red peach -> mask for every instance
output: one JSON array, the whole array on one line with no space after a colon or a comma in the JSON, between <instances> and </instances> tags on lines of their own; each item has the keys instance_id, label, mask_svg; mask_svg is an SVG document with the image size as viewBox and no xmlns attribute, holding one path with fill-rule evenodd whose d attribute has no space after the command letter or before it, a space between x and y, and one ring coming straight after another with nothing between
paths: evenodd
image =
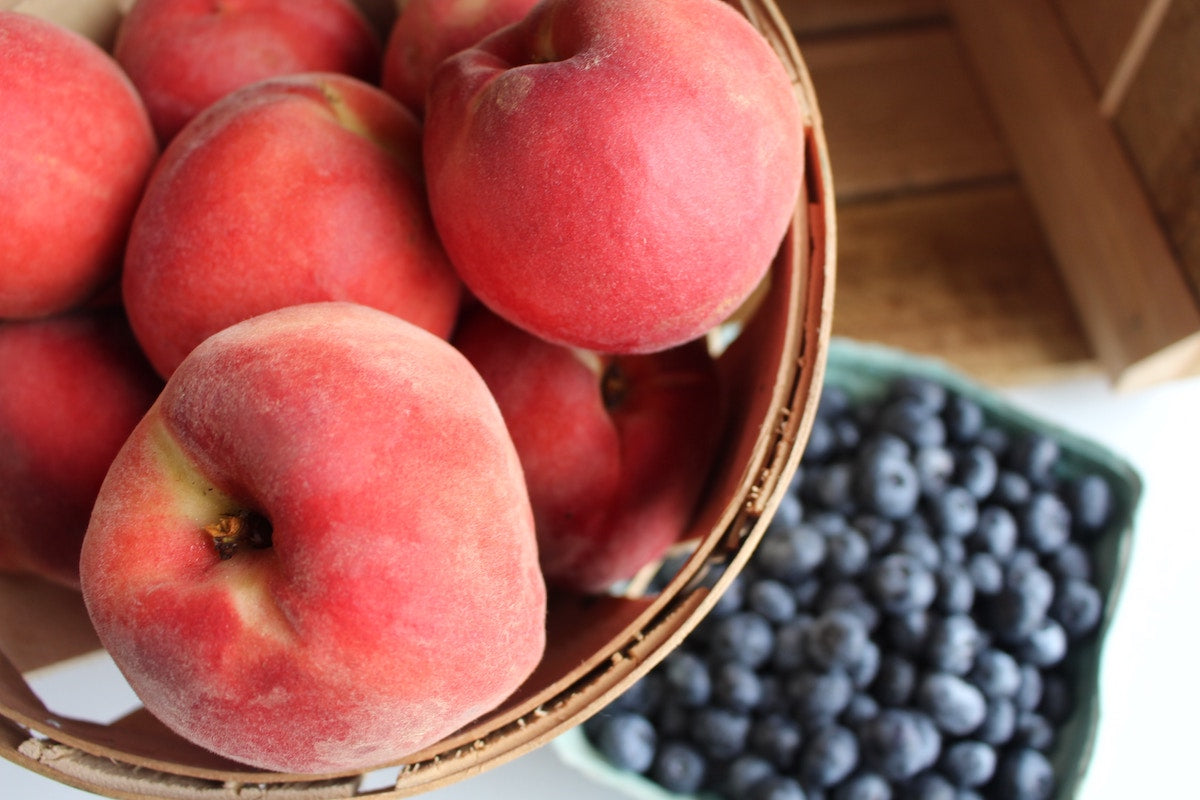
<instances>
[{"instance_id":1,"label":"red peach","mask_svg":"<svg viewBox=\"0 0 1200 800\"><path fill-rule=\"evenodd\" d=\"M383 53L381 87L419 115L423 115L426 93L434 70L448 57L477 43L488 35L521 19L538 0L405 0L390 33Z\"/></svg>"},{"instance_id":2,"label":"red peach","mask_svg":"<svg viewBox=\"0 0 1200 800\"><path fill-rule=\"evenodd\" d=\"M0 566L1 570L28 572L71 587L78 587L80 550L93 503L113 458L157 395L162 383L143 357L120 310L101 309L36 320L0 322L0 420Z\"/></svg>"},{"instance_id":3,"label":"red peach","mask_svg":"<svg viewBox=\"0 0 1200 800\"><path fill-rule=\"evenodd\" d=\"M347 303L317 303L272 311L214 334L186 358L117 457L98 497L81 558L84 600L101 641L149 712L189 741L250 765L286 773L351 772L397 760L444 737L501 702L530 674L544 650L545 587L538 568L531 512L518 458L495 403L477 372L449 343L385 312Z\"/></svg>"},{"instance_id":4,"label":"red peach","mask_svg":"<svg viewBox=\"0 0 1200 800\"><path fill-rule=\"evenodd\" d=\"M542 338L596 351L629 353L659 350L696 338L729 316L760 282L772 262L793 215L803 172L802 116L786 70L763 36L731 7L717 0L546 0L521 21L444 61L434 75L426 104L424 155L433 218L451 259L467 287L498 314Z\"/></svg>"},{"instance_id":5,"label":"red peach","mask_svg":"<svg viewBox=\"0 0 1200 800\"><path fill-rule=\"evenodd\" d=\"M711 468L721 430L722 405L715 366L701 340L649 355L603 356L550 343L522 331L479 306L460 324L453 341L486 380L508 425L524 469L536 523L541 566L549 584L584 592L601 592L663 555L685 532Z\"/></svg>"},{"instance_id":6,"label":"red peach","mask_svg":"<svg viewBox=\"0 0 1200 800\"><path fill-rule=\"evenodd\" d=\"M203 0L137 0L119 26L113 52L143 97L160 140L167 143L197 113L234 90L263 79L302 72L341 72L369 82L377 81L381 54L380 38L352 0Z\"/></svg>"},{"instance_id":7,"label":"red peach","mask_svg":"<svg viewBox=\"0 0 1200 800\"><path fill-rule=\"evenodd\" d=\"M357 79L331 73L310 73L266 80L236 91L207 109L168 146L150 179L130 232L123 276L123 297L136 335L155 367L167 377L187 353L209 335L251 316L288 305L333 300L358 302L396 314L442 337L448 336L456 317L462 288L447 259L429 216L420 163L420 124L392 97Z\"/></svg>"},{"instance_id":8,"label":"red peach","mask_svg":"<svg viewBox=\"0 0 1200 800\"><path fill-rule=\"evenodd\" d=\"M143 103L117 63L93 42L67 29L22 13L0 11L0 205L6 216L0 231L0 318L33 318L62 312L82 305L98 288L118 275L125 238L147 176L159 152Z\"/></svg>"}]
</instances>

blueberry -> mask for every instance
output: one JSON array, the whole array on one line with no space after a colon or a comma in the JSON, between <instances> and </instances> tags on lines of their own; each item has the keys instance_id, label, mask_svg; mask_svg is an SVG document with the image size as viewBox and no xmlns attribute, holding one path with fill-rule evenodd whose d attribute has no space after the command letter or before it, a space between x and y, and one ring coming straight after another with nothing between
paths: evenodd
<instances>
[{"instance_id":1,"label":"blueberry","mask_svg":"<svg viewBox=\"0 0 1200 800\"><path fill-rule=\"evenodd\" d=\"M847 667L859 659L868 641L869 633L862 620L856 615L844 610L832 610L822 614L815 619L809 629L806 641L806 651L810 662L825 670L834 667Z\"/></svg>"},{"instance_id":2,"label":"blueberry","mask_svg":"<svg viewBox=\"0 0 1200 800\"><path fill-rule=\"evenodd\" d=\"M944 490L953 478L956 470L956 463L954 455L946 446L922 446L915 451L912 459L922 493L926 495L936 494Z\"/></svg>"},{"instance_id":3,"label":"blueberry","mask_svg":"<svg viewBox=\"0 0 1200 800\"><path fill-rule=\"evenodd\" d=\"M833 421L833 428L838 447L843 452L849 452L855 450L859 445L862 439L862 431L860 425L853 419L844 417Z\"/></svg>"},{"instance_id":4,"label":"blueberry","mask_svg":"<svg viewBox=\"0 0 1200 800\"><path fill-rule=\"evenodd\" d=\"M1037 709L1042 699L1044 688L1044 679L1040 670L1034 664L1022 663L1020 667L1021 681L1019 689L1013 698L1017 711L1031 711Z\"/></svg>"},{"instance_id":5,"label":"blueberry","mask_svg":"<svg viewBox=\"0 0 1200 800\"><path fill-rule=\"evenodd\" d=\"M921 524L905 524L889 548L889 553L900 553L912 556L930 570L936 570L942 561L942 554L941 547L929 530L923 528Z\"/></svg>"},{"instance_id":6,"label":"blueberry","mask_svg":"<svg viewBox=\"0 0 1200 800\"><path fill-rule=\"evenodd\" d=\"M735 711L746 712L758 707L762 703L764 693L761 679L755 670L739 662L728 662L720 665L713 670L712 698L714 702L725 708Z\"/></svg>"},{"instance_id":7,"label":"blueberry","mask_svg":"<svg viewBox=\"0 0 1200 800\"><path fill-rule=\"evenodd\" d=\"M854 687L861 690L869 686L877 676L881 657L881 651L879 647L874 641L868 640L861 650L859 656L847 665L846 669Z\"/></svg>"},{"instance_id":8,"label":"blueberry","mask_svg":"<svg viewBox=\"0 0 1200 800\"><path fill-rule=\"evenodd\" d=\"M834 790L832 800L893 800L892 786L885 778L875 772L860 771L847 779Z\"/></svg>"},{"instance_id":9,"label":"blueberry","mask_svg":"<svg viewBox=\"0 0 1200 800\"><path fill-rule=\"evenodd\" d=\"M999 465L994 453L981 445L972 445L961 452L955 461L954 481L968 492L978 501L982 501L990 496L996 487L999 473Z\"/></svg>"},{"instance_id":10,"label":"blueberry","mask_svg":"<svg viewBox=\"0 0 1200 800\"><path fill-rule=\"evenodd\" d=\"M963 539L959 537L949 536L944 536L938 537L938 545L941 551L942 556L941 561L944 565L948 563L961 565L965 563L968 551Z\"/></svg>"},{"instance_id":11,"label":"blueberry","mask_svg":"<svg viewBox=\"0 0 1200 800\"><path fill-rule=\"evenodd\" d=\"M718 661L736 661L757 669L771 657L775 646L773 628L768 620L760 614L750 611L742 611L716 620L708 630L707 643L711 657Z\"/></svg>"},{"instance_id":12,"label":"blueberry","mask_svg":"<svg viewBox=\"0 0 1200 800\"><path fill-rule=\"evenodd\" d=\"M852 502L852 488L854 473L854 466L848 462L832 462L806 471L806 475L802 488L802 498L818 504L823 507L833 509L848 509Z\"/></svg>"},{"instance_id":13,"label":"blueberry","mask_svg":"<svg viewBox=\"0 0 1200 800\"><path fill-rule=\"evenodd\" d=\"M613 712L605 711L593 718L584 729L589 739L598 752L610 763L618 769L641 773L650 768L656 754L657 736L654 725L645 716L627 711Z\"/></svg>"},{"instance_id":14,"label":"blueberry","mask_svg":"<svg viewBox=\"0 0 1200 800\"><path fill-rule=\"evenodd\" d=\"M914 693L918 677L918 670L912 661L896 653L886 652L881 656L879 670L871 689L876 698L882 705L898 707L907 705Z\"/></svg>"},{"instance_id":15,"label":"blueberry","mask_svg":"<svg viewBox=\"0 0 1200 800\"><path fill-rule=\"evenodd\" d=\"M852 399L845 389L830 383L825 383L820 391L816 413L817 418L832 419L850 412L854 404Z\"/></svg>"},{"instance_id":16,"label":"blueberry","mask_svg":"<svg viewBox=\"0 0 1200 800\"><path fill-rule=\"evenodd\" d=\"M812 573L824 560L826 552L825 538L813 527L802 524L794 527L769 530L760 543L754 554L755 565L768 576L790 583L796 583Z\"/></svg>"},{"instance_id":17,"label":"blueberry","mask_svg":"<svg viewBox=\"0 0 1200 800\"><path fill-rule=\"evenodd\" d=\"M812 607L823 588L823 581L816 575L811 575L793 585L793 594L796 600L798 608L808 610Z\"/></svg>"},{"instance_id":18,"label":"blueberry","mask_svg":"<svg viewBox=\"0 0 1200 800\"><path fill-rule=\"evenodd\" d=\"M930 771L919 774L912 779L906 787L905 797L923 800L957 800L957 789L953 783L939 773Z\"/></svg>"},{"instance_id":19,"label":"blueberry","mask_svg":"<svg viewBox=\"0 0 1200 800\"><path fill-rule=\"evenodd\" d=\"M1075 524L1075 530L1082 536L1092 536L1105 528L1112 516L1115 502L1110 484L1100 475L1095 473L1088 473L1070 480L1063 488L1063 495Z\"/></svg>"},{"instance_id":20,"label":"blueberry","mask_svg":"<svg viewBox=\"0 0 1200 800\"><path fill-rule=\"evenodd\" d=\"M858 450L854 457L857 464L861 467L869 461L881 458L889 458L893 457L905 461L910 461L913 451L912 446L900 436L889 432L876 430L862 441Z\"/></svg>"},{"instance_id":21,"label":"blueberry","mask_svg":"<svg viewBox=\"0 0 1200 800\"><path fill-rule=\"evenodd\" d=\"M966 567L968 574L971 578L977 595L994 595L1002 590L1004 582L1004 573L1000 562L990 553L979 552L971 555L967 560Z\"/></svg>"},{"instance_id":22,"label":"blueberry","mask_svg":"<svg viewBox=\"0 0 1200 800\"><path fill-rule=\"evenodd\" d=\"M854 695L855 690L852 682L845 670L835 669L827 671L817 671L804 669L788 677L785 688L787 695L792 701L796 716L804 723L818 723L833 719L844 710Z\"/></svg>"},{"instance_id":23,"label":"blueberry","mask_svg":"<svg viewBox=\"0 0 1200 800\"><path fill-rule=\"evenodd\" d=\"M692 708L675 702L666 702L658 710L654 716L653 721L661 739L686 737L691 729L691 714Z\"/></svg>"},{"instance_id":24,"label":"blueberry","mask_svg":"<svg viewBox=\"0 0 1200 800\"><path fill-rule=\"evenodd\" d=\"M695 707L707 704L711 696L712 684L708 664L698 655L689 651L677 649L665 657L663 664L664 696L672 702L684 706Z\"/></svg>"},{"instance_id":25,"label":"blueberry","mask_svg":"<svg viewBox=\"0 0 1200 800\"><path fill-rule=\"evenodd\" d=\"M775 775L767 777L751 786L746 796L746 800L810 800L799 782L789 776L779 775Z\"/></svg>"},{"instance_id":26,"label":"blueberry","mask_svg":"<svg viewBox=\"0 0 1200 800\"><path fill-rule=\"evenodd\" d=\"M1048 759L1040 752L1027 748L1021 748L1003 755L998 763L993 784L996 795L1011 800L1050 800L1055 791L1056 783L1053 768Z\"/></svg>"},{"instance_id":27,"label":"blueberry","mask_svg":"<svg viewBox=\"0 0 1200 800\"><path fill-rule=\"evenodd\" d=\"M961 677L947 673L933 672L925 675L917 685L916 700L920 708L929 714L941 731L954 736L967 735L980 725L986 713L987 702L982 692Z\"/></svg>"},{"instance_id":28,"label":"blueberry","mask_svg":"<svg viewBox=\"0 0 1200 800\"><path fill-rule=\"evenodd\" d=\"M795 766L803 740L802 730L799 724L787 715L775 713L763 716L753 721L749 732L748 747L755 754L763 758L780 770L790 770Z\"/></svg>"},{"instance_id":29,"label":"blueberry","mask_svg":"<svg viewBox=\"0 0 1200 800\"><path fill-rule=\"evenodd\" d=\"M797 602L791 589L782 582L771 578L760 578L750 583L746 595L746 604L749 609L760 614L772 623L780 624L794 617L797 610Z\"/></svg>"},{"instance_id":30,"label":"blueberry","mask_svg":"<svg viewBox=\"0 0 1200 800\"><path fill-rule=\"evenodd\" d=\"M1007 507L996 504L987 504L980 511L976 527L970 538L972 544L993 555L1001 561L1008 559L1018 546L1019 530L1016 518Z\"/></svg>"},{"instance_id":31,"label":"blueberry","mask_svg":"<svg viewBox=\"0 0 1200 800\"><path fill-rule=\"evenodd\" d=\"M716 602L705 619L709 621L735 613L743 608L747 582L746 573L744 572L734 577Z\"/></svg>"},{"instance_id":32,"label":"blueberry","mask_svg":"<svg viewBox=\"0 0 1200 800\"><path fill-rule=\"evenodd\" d=\"M942 415L947 431L948 436L955 442L967 442L975 440L983 429L985 417L982 407L976 402L954 391L949 395L942 411Z\"/></svg>"},{"instance_id":33,"label":"blueberry","mask_svg":"<svg viewBox=\"0 0 1200 800\"><path fill-rule=\"evenodd\" d=\"M885 402L874 419L879 430L896 435L915 447L928 446L939 446L945 443L947 439L946 425L935 410L917 400L905 397L901 397Z\"/></svg>"},{"instance_id":34,"label":"blueberry","mask_svg":"<svg viewBox=\"0 0 1200 800\"><path fill-rule=\"evenodd\" d=\"M936 576L938 587L936 603L938 609L947 614L969 614L973 608L975 597L975 586L966 567L955 563L944 563L938 570Z\"/></svg>"},{"instance_id":35,"label":"blueberry","mask_svg":"<svg viewBox=\"0 0 1200 800\"><path fill-rule=\"evenodd\" d=\"M799 770L801 780L807 784L814 784L821 787L828 787L837 784L850 774L858 764L859 750L857 737L848 729L839 725L827 725L817 729L808 739L801 752Z\"/></svg>"},{"instance_id":36,"label":"blueberry","mask_svg":"<svg viewBox=\"0 0 1200 800\"><path fill-rule=\"evenodd\" d=\"M1011 470L1001 469L997 477L997 482L992 494L992 499L1001 504L1011 508L1022 506L1028 501L1032 493L1032 488L1027 478L1020 474Z\"/></svg>"},{"instance_id":37,"label":"blueberry","mask_svg":"<svg viewBox=\"0 0 1200 800\"><path fill-rule=\"evenodd\" d=\"M1011 700L1004 698L993 698L988 701L987 708L984 718L979 727L971 734L975 739L997 747L1007 744L1012 738L1016 729L1016 722L1018 713L1014 704Z\"/></svg>"},{"instance_id":38,"label":"blueberry","mask_svg":"<svg viewBox=\"0 0 1200 800\"><path fill-rule=\"evenodd\" d=\"M836 577L856 576L864 572L870 562L871 550L865 535L853 528L848 528L839 535L828 539L825 566L829 573Z\"/></svg>"},{"instance_id":39,"label":"blueberry","mask_svg":"<svg viewBox=\"0 0 1200 800\"><path fill-rule=\"evenodd\" d=\"M819 414L813 420L801 459L804 464L818 464L833 456L836 452L837 440L833 427L832 421Z\"/></svg>"},{"instance_id":40,"label":"blueberry","mask_svg":"<svg viewBox=\"0 0 1200 800\"><path fill-rule=\"evenodd\" d=\"M1103 602L1099 589L1084 580L1073 578L1067 578L1058 585L1050 609L1050 616L1060 624L1070 639L1079 639L1093 632L1098 626L1103 610Z\"/></svg>"},{"instance_id":41,"label":"blueberry","mask_svg":"<svg viewBox=\"0 0 1200 800\"><path fill-rule=\"evenodd\" d=\"M1068 648L1068 637L1062 626L1052 619L1045 618L1039 624L1020 645L1019 654L1025 660L1038 667L1046 668L1059 663L1065 658Z\"/></svg>"},{"instance_id":42,"label":"blueberry","mask_svg":"<svg viewBox=\"0 0 1200 800\"><path fill-rule=\"evenodd\" d=\"M932 572L915 557L901 553L894 553L885 556L872 567L867 576L871 592L884 611L894 615L928 608L936 596L937 587Z\"/></svg>"},{"instance_id":43,"label":"blueberry","mask_svg":"<svg viewBox=\"0 0 1200 800\"><path fill-rule=\"evenodd\" d=\"M957 786L970 788L982 786L992 779L996 766L997 756L995 748L984 742L973 740L961 740L950 745L943 753L939 763L942 773Z\"/></svg>"},{"instance_id":44,"label":"blueberry","mask_svg":"<svg viewBox=\"0 0 1200 800\"><path fill-rule=\"evenodd\" d=\"M785 492L781 497L779 503L769 525L777 527L794 527L802 522L804 512L803 505L797 493Z\"/></svg>"},{"instance_id":45,"label":"blueberry","mask_svg":"<svg viewBox=\"0 0 1200 800\"><path fill-rule=\"evenodd\" d=\"M608 709L632 711L643 715L650 714L657 710L662 701L665 692L663 684L664 680L662 673L657 670L652 670L634 683L609 705Z\"/></svg>"},{"instance_id":46,"label":"blueberry","mask_svg":"<svg viewBox=\"0 0 1200 800\"><path fill-rule=\"evenodd\" d=\"M998 648L989 647L977 654L974 665L969 675L969 680L989 698L1013 698L1021 688L1022 674L1018 661L1006 651Z\"/></svg>"},{"instance_id":47,"label":"blueberry","mask_svg":"<svg viewBox=\"0 0 1200 800\"><path fill-rule=\"evenodd\" d=\"M668 791L683 794L689 794L697 791L703 786L708 769L706 759L695 747L681 741L672 740L663 743L659 748L648 774L658 784Z\"/></svg>"},{"instance_id":48,"label":"blueberry","mask_svg":"<svg viewBox=\"0 0 1200 800\"><path fill-rule=\"evenodd\" d=\"M1054 673L1044 674L1042 699L1038 706L1038 711L1054 725L1062 725L1070 715L1074 705L1073 684L1070 679L1062 675Z\"/></svg>"},{"instance_id":49,"label":"blueberry","mask_svg":"<svg viewBox=\"0 0 1200 800\"><path fill-rule=\"evenodd\" d=\"M880 710L880 703L871 695L860 691L851 700L842 714L841 719L848 726L855 728L878 714Z\"/></svg>"},{"instance_id":50,"label":"blueberry","mask_svg":"<svg viewBox=\"0 0 1200 800\"><path fill-rule=\"evenodd\" d=\"M986 602L986 616L989 626L1001 639L1012 642L1021 641L1031 634L1043 622L1053 600L1054 592L1053 579L1042 569L1036 567L1030 569L1010 570L1000 591Z\"/></svg>"},{"instance_id":51,"label":"blueberry","mask_svg":"<svg viewBox=\"0 0 1200 800\"><path fill-rule=\"evenodd\" d=\"M1069 540L1071 533L1071 518L1070 511L1066 505L1057 495L1047 491L1039 491L1034 493L1024 507L1020 510L1018 520L1022 540L1027 543L1036 551L1043 554L1053 552L1062 546Z\"/></svg>"},{"instance_id":52,"label":"blueberry","mask_svg":"<svg viewBox=\"0 0 1200 800\"><path fill-rule=\"evenodd\" d=\"M853 488L854 498L865 511L891 519L901 519L913 513L917 506L920 495L920 483L915 469L907 459L891 455L882 450L872 457L858 459Z\"/></svg>"},{"instance_id":53,"label":"blueberry","mask_svg":"<svg viewBox=\"0 0 1200 800\"><path fill-rule=\"evenodd\" d=\"M886 642L895 652L905 655L914 656L922 652L927 641L931 625L931 616L925 609L887 617L882 625Z\"/></svg>"},{"instance_id":54,"label":"blueberry","mask_svg":"<svg viewBox=\"0 0 1200 800\"><path fill-rule=\"evenodd\" d=\"M1034 431L1024 431L1014 435L1011 439L1007 454L1007 465L1024 476L1035 486L1050 486L1053 481L1053 474L1060 458L1060 448L1057 442L1049 435Z\"/></svg>"},{"instance_id":55,"label":"blueberry","mask_svg":"<svg viewBox=\"0 0 1200 800\"><path fill-rule=\"evenodd\" d=\"M888 398L892 400L901 400L913 403L930 413L939 413L944 409L950 392L944 385L932 379L914 375L903 375L893 379L889 384L887 392Z\"/></svg>"},{"instance_id":56,"label":"blueberry","mask_svg":"<svg viewBox=\"0 0 1200 800\"><path fill-rule=\"evenodd\" d=\"M1083 545L1074 541L1069 541L1047 558L1047 566L1054 575L1061 579L1075 579L1083 581L1091 581L1093 569L1091 556Z\"/></svg>"},{"instance_id":57,"label":"blueberry","mask_svg":"<svg viewBox=\"0 0 1200 800\"><path fill-rule=\"evenodd\" d=\"M789 620L778 628L774 637L774 650L770 659L770 665L779 672L787 672L803 666L806 660L805 652L808 633L813 619L805 614Z\"/></svg>"},{"instance_id":58,"label":"blueberry","mask_svg":"<svg viewBox=\"0 0 1200 800\"><path fill-rule=\"evenodd\" d=\"M927 513L937 533L953 536L965 536L975 529L979 513L976 498L962 486L950 485L941 492L930 496L926 500Z\"/></svg>"},{"instance_id":59,"label":"blueberry","mask_svg":"<svg viewBox=\"0 0 1200 800\"><path fill-rule=\"evenodd\" d=\"M979 431L975 439L977 443L989 449L998 456L1007 453L1011 443L1011 436L1005 429L998 426L985 424Z\"/></svg>"},{"instance_id":60,"label":"blueberry","mask_svg":"<svg viewBox=\"0 0 1200 800\"><path fill-rule=\"evenodd\" d=\"M1034 711L1021 711L1017 715L1013 741L1018 746L1027 747L1044 752L1049 751L1056 741L1056 730L1054 725L1043 715Z\"/></svg>"},{"instance_id":61,"label":"blueberry","mask_svg":"<svg viewBox=\"0 0 1200 800\"><path fill-rule=\"evenodd\" d=\"M955 614L940 618L935 618L932 623L925 650L926 660L935 670L961 676L966 675L971 669L979 652L985 644L985 637L972 617L966 614Z\"/></svg>"},{"instance_id":62,"label":"blueberry","mask_svg":"<svg viewBox=\"0 0 1200 800\"><path fill-rule=\"evenodd\" d=\"M896 531L894 523L890 520L878 515L864 513L855 516L851 521L852 526L863 534L872 553L878 553L884 551L889 546L895 535Z\"/></svg>"},{"instance_id":63,"label":"blueberry","mask_svg":"<svg viewBox=\"0 0 1200 800\"><path fill-rule=\"evenodd\" d=\"M827 508L816 509L806 517L806 522L827 538L839 535L846 530L849 524L844 514L841 511Z\"/></svg>"},{"instance_id":64,"label":"blueberry","mask_svg":"<svg viewBox=\"0 0 1200 800\"><path fill-rule=\"evenodd\" d=\"M859 733L861 758L865 766L891 781L904 781L932 765L940 752L940 736L930 719L921 713L905 709L883 709L877 716L862 725Z\"/></svg>"},{"instance_id":65,"label":"blueberry","mask_svg":"<svg viewBox=\"0 0 1200 800\"><path fill-rule=\"evenodd\" d=\"M725 768L721 784L724 795L734 798L742 798L747 797L752 786L760 781L778 774L775 766L771 764L768 760L756 755L748 753L736 757Z\"/></svg>"},{"instance_id":66,"label":"blueberry","mask_svg":"<svg viewBox=\"0 0 1200 800\"><path fill-rule=\"evenodd\" d=\"M746 744L751 724L751 717L743 712L712 706L697 709L692 716L691 740L711 759L722 760L730 759L746 750Z\"/></svg>"}]
</instances>

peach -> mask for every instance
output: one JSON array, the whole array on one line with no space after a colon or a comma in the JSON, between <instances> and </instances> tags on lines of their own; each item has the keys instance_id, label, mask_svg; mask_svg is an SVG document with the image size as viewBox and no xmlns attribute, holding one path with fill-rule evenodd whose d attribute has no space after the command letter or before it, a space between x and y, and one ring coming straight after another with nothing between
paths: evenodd
<instances>
[{"instance_id":1,"label":"peach","mask_svg":"<svg viewBox=\"0 0 1200 800\"><path fill-rule=\"evenodd\" d=\"M497 705L529 675L544 649L545 588L538 566L530 505L517 455L495 402L477 372L448 342L385 312L350 303L325 302L270 311L211 336L184 360L117 457L102 487L83 546L81 573L85 604L102 642L150 712L187 740L225 756L267 770L307 774L355 771L396 760L430 744Z\"/></svg>"},{"instance_id":2,"label":"peach","mask_svg":"<svg viewBox=\"0 0 1200 800\"><path fill-rule=\"evenodd\" d=\"M31 573L70 587L78 587L80 550L93 503L114 456L156 397L162 383L142 355L120 310L103 309L75 312L45 319L0 323L0 418L0 570Z\"/></svg>"},{"instance_id":3,"label":"peach","mask_svg":"<svg viewBox=\"0 0 1200 800\"><path fill-rule=\"evenodd\" d=\"M19 12L0 11L0 205L6 218L0 229L0 318L35 318L80 307L99 287L117 276L126 235L147 176L159 152L144 104L116 62L90 40L57 25Z\"/></svg>"},{"instance_id":4,"label":"peach","mask_svg":"<svg viewBox=\"0 0 1200 800\"><path fill-rule=\"evenodd\" d=\"M535 519L541 566L547 582L560 588L583 592L601 592L658 558L685 533L713 461L721 430L723 404L714 363L701 340L656 353L610 356L559 346L529 334L479 306L463 320L452 341L483 376L501 409L522 462Z\"/></svg>"},{"instance_id":5,"label":"peach","mask_svg":"<svg viewBox=\"0 0 1200 800\"><path fill-rule=\"evenodd\" d=\"M433 72L448 57L475 44L497 30L521 19L536 4L536 0L404 0L386 43L382 59L381 87L419 115L423 115L426 92Z\"/></svg>"},{"instance_id":6,"label":"peach","mask_svg":"<svg viewBox=\"0 0 1200 800\"><path fill-rule=\"evenodd\" d=\"M155 368L166 377L202 339L240 320L285 306L324 301L359 302L394 314L446 338L457 316L462 289L431 222L420 163L420 124L398 101L359 79L333 73L307 73L261 81L227 95L196 118L165 150L148 183L130 231L123 276L123 296L134 331Z\"/></svg>"},{"instance_id":7,"label":"peach","mask_svg":"<svg viewBox=\"0 0 1200 800\"><path fill-rule=\"evenodd\" d=\"M773 259L795 209L803 171L803 134L800 110L785 69L767 42L741 15L719 0L546 0L523 19L444 61L432 78L425 110L424 158L432 213L447 252L467 287L498 314L542 338L590 350L625 353L653 352L696 338L730 315L760 282Z\"/></svg>"},{"instance_id":8,"label":"peach","mask_svg":"<svg viewBox=\"0 0 1200 800\"><path fill-rule=\"evenodd\" d=\"M137 0L118 28L113 53L143 97L160 140L167 143L197 113L234 90L263 79L302 72L340 72L372 83L377 81L381 56L381 39L352 0L198 0Z\"/></svg>"}]
</instances>

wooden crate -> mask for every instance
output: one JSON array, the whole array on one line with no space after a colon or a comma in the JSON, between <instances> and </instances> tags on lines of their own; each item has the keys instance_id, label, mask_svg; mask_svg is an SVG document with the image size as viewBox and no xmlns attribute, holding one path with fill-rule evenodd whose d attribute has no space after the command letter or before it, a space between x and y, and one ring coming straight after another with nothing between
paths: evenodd
<instances>
[{"instance_id":1,"label":"wooden crate","mask_svg":"<svg viewBox=\"0 0 1200 800\"><path fill-rule=\"evenodd\" d=\"M780 6L804 52L821 104L839 203L839 270L833 332L943 358L978 378L1006 384L1102 370L1118 388L1130 389L1200 373L1200 0L876 0L782 0Z\"/></svg>"}]
</instances>

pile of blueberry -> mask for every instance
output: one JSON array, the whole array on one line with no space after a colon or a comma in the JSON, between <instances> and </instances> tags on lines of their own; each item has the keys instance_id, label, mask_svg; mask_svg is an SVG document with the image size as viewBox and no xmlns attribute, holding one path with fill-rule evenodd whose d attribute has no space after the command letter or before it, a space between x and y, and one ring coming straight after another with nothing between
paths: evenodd
<instances>
[{"instance_id":1,"label":"pile of blueberry","mask_svg":"<svg viewBox=\"0 0 1200 800\"><path fill-rule=\"evenodd\" d=\"M681 646L582 729L592 745L612 766L642 774L669 791L744 800L976 800L1048 800L1057 789L1049 753L1076 700L1065 662L1073 644L1096 633L1105 602L1094 581L1090 544L1105 528L1115 510L1113 489L1099 473L1065 477L1058 443L1044 434L1001 428L973 400L928 379L904 377L891 382L883 398L857 404L835 386L826 389L797 475L749 564Z\"/></svg>"}]
</instances>

